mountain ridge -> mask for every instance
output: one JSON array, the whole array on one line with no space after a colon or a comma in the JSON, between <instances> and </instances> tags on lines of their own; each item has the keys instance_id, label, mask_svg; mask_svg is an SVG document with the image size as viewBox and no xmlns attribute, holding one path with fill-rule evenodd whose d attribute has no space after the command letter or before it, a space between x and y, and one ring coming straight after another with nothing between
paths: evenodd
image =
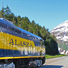
<instances>
[{"instance_id":1,"label":"mountain ridge","mask_svg":"<svg viewBox=\"0 0 68 68\"><path fill-rule=\"evenodd\" d=\"M56 37L59 48L62 48L64 50L68 50L68 20L65 21L54 28L50 33L53 35L55 35L55 37Z\"/></svg>"},{"instance_id":2,"label":"mountain ridge","mask_svg":"<svg viewBox=\"0 0 68 68\"><path fill-rule=\"evenodd\" d=\"M50 33L53 35L54 34L55 35L57 40L59 40L68 41L68 20L65 21L54 28Z\"/></svg>"}]
</instances>

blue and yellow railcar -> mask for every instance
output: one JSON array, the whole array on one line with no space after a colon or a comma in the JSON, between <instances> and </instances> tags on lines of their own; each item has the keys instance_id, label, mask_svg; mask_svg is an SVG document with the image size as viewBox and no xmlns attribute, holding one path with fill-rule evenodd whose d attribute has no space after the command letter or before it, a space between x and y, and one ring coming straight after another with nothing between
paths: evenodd
<instances>
[{"instance_id":1,"label":"blue and yellow railcar","mask_svg":"<svg viewBox=\"0 0 68 68\"><path fill-rule=\"evenodd\" d=\"M37 61L37 65L35 61L38 60L40 62L41 59L41 63L42 65L45 61L45 48L42 44L43 40L42 38L31 33L18 27L14 25L13 24L13 23L3 18L0 18L0 63L3 62L4 63L13 62L15 64L15 68L20 68L24 66L29 67L31 61L34 63L35 62L34 66L36 64L37 66L38 62Z\"/></svg>"}]
</instances>

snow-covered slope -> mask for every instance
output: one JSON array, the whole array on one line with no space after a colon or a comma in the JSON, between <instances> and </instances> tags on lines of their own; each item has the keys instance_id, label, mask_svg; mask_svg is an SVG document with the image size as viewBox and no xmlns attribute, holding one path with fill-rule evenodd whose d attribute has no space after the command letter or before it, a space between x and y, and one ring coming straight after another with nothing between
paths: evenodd
<instances>
[{"instance_id":1,"label":"snow-covered slope","mask_svg":"<svg viewBox=\"0 0 68 68\"><path fill-rule=\"evenodd\" d=\"M67 41L68 41L68 20L64 22L59 25L53 29L50 33L53 35L54 34L58 40Z\"/></svg>"}]
</instances>

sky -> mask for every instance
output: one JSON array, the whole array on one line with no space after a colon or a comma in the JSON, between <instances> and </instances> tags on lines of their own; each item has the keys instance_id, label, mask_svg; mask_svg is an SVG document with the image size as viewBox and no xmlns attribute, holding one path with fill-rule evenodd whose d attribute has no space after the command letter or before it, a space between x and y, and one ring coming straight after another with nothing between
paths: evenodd
<instances>
[{"instance_id":1,"label":"sky","mask_svg":"<svg viewBox=\"0 0 68 68\"><path fill-rule=\"evenodd\" d=\"M8 5L10 9L15 15L16 16L20 15L21 17L25 17L25 16L29 18L30 21L34 20L36 24L38 24L42 26L43 27L44 25L46 29L49 29L49 31L53 30L53 28L67 20L68 20L68 0L0 0L0 9L1 11L3 5L3 7L7 7L7 5Z\"/></svg>"}]
</instances>

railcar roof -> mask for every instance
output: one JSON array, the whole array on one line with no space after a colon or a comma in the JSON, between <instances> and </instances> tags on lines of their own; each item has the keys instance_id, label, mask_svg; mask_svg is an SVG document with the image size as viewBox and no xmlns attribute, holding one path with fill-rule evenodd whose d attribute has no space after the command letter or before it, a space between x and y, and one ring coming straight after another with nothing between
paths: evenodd
<instances>
[{"instance_id":1,"label":"railcar roof","mask_svg":"<svg viewBox=\"0 0 68 68\"><path fill-rule=\"evenodd\" d=\"M3 18L0 18L0 21L5 24L16 28L22 31L23 32L28 34L39 39L40 40L44 40L42 38L36 35L25 30L19 27L15 26L12 22L7 20Z\"/></svg>"}]
</instances>

